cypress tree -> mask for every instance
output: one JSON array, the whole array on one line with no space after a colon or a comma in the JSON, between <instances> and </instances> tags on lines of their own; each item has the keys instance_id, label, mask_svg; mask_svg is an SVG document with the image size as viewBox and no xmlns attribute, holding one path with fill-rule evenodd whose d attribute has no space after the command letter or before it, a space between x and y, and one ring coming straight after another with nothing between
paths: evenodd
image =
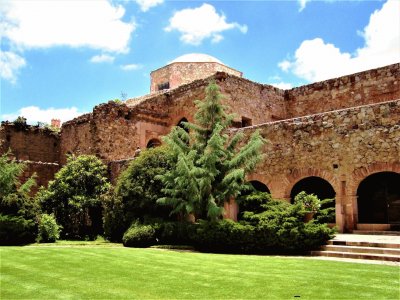
<instances>
[{"instance_id":1,"label":"cypress tree","mask_svg":"<svg viewBox=\"0 0 400 300\"><path fill-rule=\"evenodd\" d=\"M195 123L184 122L182 127L174 127L170 134L164 137L164 141L170 148L176 163L172 169L159 177L164 185L163 191L167 196L159 199L158 203L172 206L172 213L184 215L193 214L198 218L207 218L211 220L215 220L222 216L224 203L237 196L249 186L245 182L245 175L253 170L261 159L261 150L264 140L258 131L254 132L246 143L240 147L238 146L244 137L243 133L239 132L232 136L228 134L229 128L234 118L234 114L228 114L224 111L228 108L221 103L222 97L219 87L215 82L210 82L205 91L206 95L203 101L195 100L197 111L194 117Z\"/></svg>"}]
</instances>

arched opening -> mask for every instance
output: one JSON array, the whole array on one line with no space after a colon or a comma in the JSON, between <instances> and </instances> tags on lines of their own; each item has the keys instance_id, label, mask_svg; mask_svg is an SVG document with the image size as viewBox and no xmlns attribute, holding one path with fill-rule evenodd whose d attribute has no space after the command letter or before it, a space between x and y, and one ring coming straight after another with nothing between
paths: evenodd
<instances>
[{"instance_id":1,"label":"arched opening","mask_svg":"<svg viewBox=\"0 0 400 300\"><path fill-rule=\"evenodd\" d=\"M357 190L358 220L359 223L381 224L400 224L400 174L393 172L379 172L371 175L365 178L360 184Z\"/></svg>"},{"instance_id":2,"label":"arched opening","mask_svg":"<svg viewBox=\"0 0 400 300\"><path fill-rule=\"evenodd\" d=\"M324 179L320 177L315 176L311 176L303 179L297 182L293 187L290 196L292 204L296 195L303 191L309 194L313 194L317 196L321 200L330 199L334 199L336 194L335 191L330 183ZM330 223L336 223L335 217L334 210L331 211L333 212L329 214L324 221ZM321 206L321 209L331 208L335 209L335 200Z\"/></svg>"},{"instance_id":3,"label":"arched opening","mask_svg":"<svg viewBox=\"0 0 400 300\"><path fill-rule=\"evenodd\" d=\"M146 148L154 148L160 146L161 144L160 140L156 139L151 139L147 144Z\"/></svg>"},{"instance_id":4,"label":"arched opening","mask_svg":"<svg viewBox=\"0 0 400 300\"><path fill-rule=\"evenodd\" d=\"M177 126L182 128L187 132L189 132L189 130L185 127L183 123L185 122L189 122L188 121L186 118L182 118L178 123Z\"/></svg>"},{"instance_id":5,"label":"arched opening","mask_svg":"<svg viewBox=\"0 0 400 300\"><path fill-rule=\"evenodd\" d=\"M295 196L302 191L304 191L309 194L315 194L320 200L334 198L336 194L332 186L329 182L322 178L316 176L312 176L303 179L297 182L293 187L290 196L292 204Z\"/></svg>"},{"instance_id":6,"label":"arched opening","mask_svg":"<svg viewBox=\"0 0 400 300\"><path fill-rule=\"evenodd\" d=\"M263 192L270 193L270 191L267 186L266 184L265 186L265 184L261 182L256 180L253 180L249 182L253 187L256 190L260 192Z\"/></svg>"}]
</instances>

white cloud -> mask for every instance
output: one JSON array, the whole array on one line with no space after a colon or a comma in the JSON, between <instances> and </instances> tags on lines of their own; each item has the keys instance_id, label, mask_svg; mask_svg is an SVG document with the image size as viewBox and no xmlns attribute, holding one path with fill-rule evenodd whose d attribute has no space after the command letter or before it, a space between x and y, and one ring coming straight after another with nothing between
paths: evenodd
<instances>
[{"instance_id":1,"label":"white cloud","mask_svg":"<svg viewBox=\"0 0 400 300\"><path fill-rule=\"evenodd\" d=\"M16 80L19 69L24 68L22 67L26 66L26 62L24 58L12 52L6 51L1 51L0 49L0 78L7 80L14 84L16 83Z\"/></svg>"},{"instance_id":2,"label":"white cloud","mask_svg":"<svg viewBox=\"0 0 400 300\"><path fill-rule=\"evenodd\" d=\"M195 45L200 45L204 39L211 38L212 42L217 43L223 39L221 32L235 28L240 30L243 34L247 32L247 26L236 23L226 23L226 16L222 14L218 14L213 6L209 4L203 4L202 6L192 9L191 8L185 9L175 12L169 21L169 25L164 30L168 32L175 30L179 31L181 35L180 39L185 43Z\"/></svg>"},{"instance_id":3,"label":"white cloud","mask_svg":"<svg viewBox=\"0 0 400 300\"><path fill-rule=\"evenodd\" d=\"M132 22L124 22L122 19L125 13L125 9L120 5L114 6L106 0L86 1L79 1L59 0L55 1L39 0L33 0L29 1L6 1L2 8L4 15L1 27L3 32L3 36L11 41L14 45L23 49L38 48L46 48L55 46L88 47L110 52L127 52L129 49L128 45L131 34L135 29L136 25Z\"/></svg>"},{"instance_id":4,"label":"white cloud","mask_svg":"<svg viewBox=\"0 0 400 300\"><path fill-rule=\"evenodd\" d=\"M281 82L277 83L271 83L269 84L280 89L281 89L285 90L290 89L294 86L290 83Z\"/></svg>"},{"instance_id":5,"label":"white cloud","mask_svg":"<svg viewBox=\"0 0 400 300\"><path fill-rule=\"evenodd\" d=\"M125 71L131 71L138 70L142 68L142 65L136 64L127 64L125 65L121 65L120 68Z\"/></svg>"},{"instance_id":6,"label":"white cloud","mask_svg":"<svg viewBox=\"0 0 400 300\"><path fill-rule=\"evenodd\" d=\"M298 0L300 6L299 11L301 11L305 8L307 3L311 1L312 0Z\"/></svg>"},{"instance_id":7,"label":"white cloud","mask_svg":"<svg viewBox=\"0 0 400 300\"><path fill-rule=\"evenodd\" d=\"M139 5L141 10L144 12L148 11L151 8L163 3L165 1L163 0L135 0L135 2Z\"/></svg>"},{"instance_id":8,"label":"white cloud","mask_svg":"<svg viewBox=\"0 0 400 300\"><path fill-rule=\"evenodd\" d=\"M29 107L24 107L20 109L15 113L9 114L4 114L1 116L2 120L14 121L18 116L22 116L26 118L29 124L34 124L38 122L42 122L50 124L53 118L62 120L60 122L65 122L74 118L84 113L78 111L77 107L65 108L52 108L42 109L36 106L27 106Z\"/></svg>"},{"instance_id":9,"label":"white cloud","mask_svg":"<svg viewBox=\"0 0 400 300\"><path fill-rule=\"evenodd\" d=\"M115 59L115 57L110 55L104 54L100 54L102 55L97 55L93 56L90 60L90 62L95 63L112 63Z\"/></svg>"},{"instance_id":10,"label":"white cloud","mask_svg":"<svg viewBox=\"0 0 400 300\"><path fill-rule=\"evenodd\" d=\"M299 77L311 81L318 81L366 70L394 63L400 62L400 1L396 0L388 0L380 10L376 10L371 16L368 24L361 33L365 41L364 46L356 50L354 54L343 52L333 44L327 43L322 39L318 38L303 41L300 46L295 52L294 59L281 61L278 65L283 71L290 71Z\"/></svg>"}]
</instances>

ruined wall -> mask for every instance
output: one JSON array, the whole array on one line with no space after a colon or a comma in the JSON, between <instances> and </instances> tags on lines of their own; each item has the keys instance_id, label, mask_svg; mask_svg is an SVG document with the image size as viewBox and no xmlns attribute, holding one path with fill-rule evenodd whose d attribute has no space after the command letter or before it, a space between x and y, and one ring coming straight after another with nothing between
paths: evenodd
<instances>
[{"instance_id":1,"label":"ruined wall","mask_svg":"<svg viewBox=\"0 0 400 300\"><path fill-rule=\"evenodd\" d=\"M158 90L158 85L164 83L169 82L169 88L171 89L179 86L185 84L189 83L195 80L202 79L206 78L218 72L223 72L234 75L239 77L243 76L241 72L216 62L175 62L177 63L172 63L155 71L151 72L151 84L150 91L154 92Z\"/></svg>"},{"instance_id":2,"label":"ruined wall","mask_svg":"<svg viewBox=\"0 0 400 300\"><path fill-rule=\"evenodd\" d=\"M29 126L19 129L11 123L2 123L0 130L0 155L5 154L10 148L12 155L10 156L22 162L26 165L26 167L21 179L24 181L36 173L36 178L37 186L31 190L35 193L40 186L47 186L48 182L54 178L54 174L59 170L59 163L58 165L60 150L60 138L59 134L47 129L41 128L34 126Z\"/></svg>"},{"instance_id":3,"label":"ruined wall","mask_svg":"<svg viewBox=\"0 0 400 300\"><path fill-rule=\"evenodd\" d=\"M18 160L25 160L47 162L58 162L60 149L59 134L45 128L41 128L34 126L27 126L20 129L12 123L3 122L0 128L0 150L1 154L5 153L8 149L11 149L13 156Z\"/></svg>"},{"instance_id":4,"label":"ruined wall","mask_svg":"<svg viewBox=\"0 0 400 300\"><path fill-rule=\"evenodd\" d=\"M376 69L311 84L292 89L287 91L287 106L288 118L307 115L350 107L382 102L394 99L400 99L400 63L395 64Z\"/></svg>"}]
</instances>

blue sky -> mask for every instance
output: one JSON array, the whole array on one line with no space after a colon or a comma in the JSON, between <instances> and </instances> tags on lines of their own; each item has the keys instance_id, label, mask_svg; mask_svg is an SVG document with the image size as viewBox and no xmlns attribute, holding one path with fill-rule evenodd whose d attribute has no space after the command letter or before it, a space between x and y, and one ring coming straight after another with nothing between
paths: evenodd
<instances>
[{"instance_id":1,"label":"blue sky","mask_svg":"<svg viewBox=\"0 0 400 300\"><path fill-rule=\"evenodd\" d=\"M178 1L156 0L77 0L73 1L55 0L7 0L0 3L0 18L1 50L0 57L1 97L0 115L2 120L13 120L19 115L26 117L30 123L49 122L52 117L60 118L65 121L85 112L91 111L95 105L117 98L123 93L131 98L149 93L151 71L163 66L177 57L189 53L204 53L214 56L226 64L243 72L244 77L257 82L272 84L284 89L344 75L393 63L400 62L400 0L376 1L315 1L311 0L285 1Z\"/></svg>"}]
</instances>

